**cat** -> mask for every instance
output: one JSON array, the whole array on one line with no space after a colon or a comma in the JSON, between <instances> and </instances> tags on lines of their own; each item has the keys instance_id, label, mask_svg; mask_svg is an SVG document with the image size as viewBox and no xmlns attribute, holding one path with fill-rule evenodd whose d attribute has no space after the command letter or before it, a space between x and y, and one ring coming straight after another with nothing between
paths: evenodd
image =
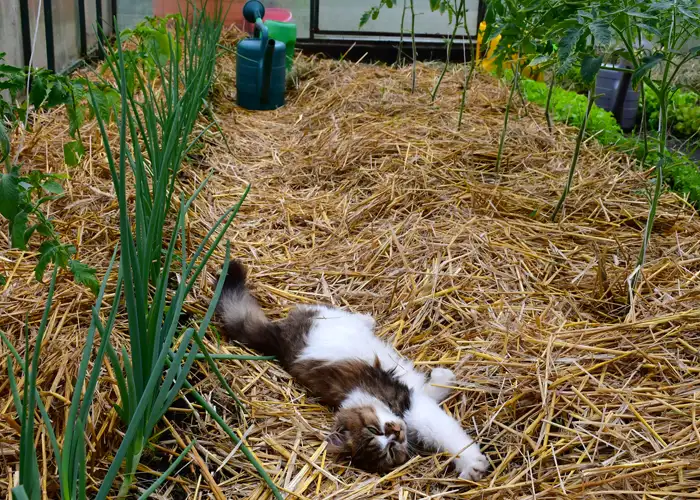
<instances>
[{"instance_id":1,"label":"cat","mask_svg":"<svg viewBox=\"0 0 700 500\"><path fill-rule=\"evenodd\" d=\"M409 449L421 448L446 452L456 457L454 463L461 479L478 480L487 474L489 463L479 447L454 418L443 411L439 404L452 392L446 386L455 384L455 377L452 371L442 368L433 368L429 380L415 368L412 362L402 357L390 346L374 335L375 322L372 317L322 305L298 306L284 319L272 322L268 319L246 286L246 269L239 261L231 261L217 307L225 336L263 354L275 356L287 372L326 404L336 409L334 429L326 440L329 453L349 459L352 465L369 472L386 473L407 462L410 457Z\"/></svg>"}]
</instances>

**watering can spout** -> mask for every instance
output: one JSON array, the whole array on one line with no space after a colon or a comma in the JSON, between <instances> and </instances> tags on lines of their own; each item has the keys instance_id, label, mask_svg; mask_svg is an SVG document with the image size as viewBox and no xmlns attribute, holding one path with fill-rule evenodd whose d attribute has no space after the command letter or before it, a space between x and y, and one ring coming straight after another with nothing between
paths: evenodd
<instances>
[{"instance_id":1,"label":"watering can spout","mask_svg":"<svg viewBox=\"0 0 700 500\"><path fill-rule=\"evenodd\" d=\"M269 39L267 26L264 25L261 18L257 18L255 22L256 28L261 34L260 48L262 56L259 61L258 66L258 84L260 89L262 89L262 101L265 103L268 99L268 92L271 78L270 69L266 64L269 60L270 55L268 51L268 43Z\"/></svg>"}]
</instances>

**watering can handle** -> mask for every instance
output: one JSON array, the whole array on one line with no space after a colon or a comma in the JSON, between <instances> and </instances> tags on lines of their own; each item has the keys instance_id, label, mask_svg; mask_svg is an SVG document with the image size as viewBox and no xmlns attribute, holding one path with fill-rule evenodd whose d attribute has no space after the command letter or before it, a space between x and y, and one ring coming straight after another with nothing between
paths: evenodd
<instances>
[{"instance_id":1,"label":"watering can handle","mask_svg":"<svg viewBox=\"0 0 700 500\"><path fill-rule=\"evenodd\" d=\"M262 19L258 18L255 23L257 29L259 29L261 36L261 56L258 67L258 89L264 89L264 71L265 55L267 48L269 36L268 33L268 29L266 25L264 25Z\"/></svg>"},{"instance_id":2,"label":"watering can handle","mask_svg":"<svg viewBox=\"0 0 700 500\"><path fill-rule=\"evenodd\" d=\"M258 18L255 23L256 28L259 30L261 38L261 43L263 47L266 47L267 45L268 40L269 36L268 32L268 28L263 22L261 18Z\"/></svg>"}]
</instances>

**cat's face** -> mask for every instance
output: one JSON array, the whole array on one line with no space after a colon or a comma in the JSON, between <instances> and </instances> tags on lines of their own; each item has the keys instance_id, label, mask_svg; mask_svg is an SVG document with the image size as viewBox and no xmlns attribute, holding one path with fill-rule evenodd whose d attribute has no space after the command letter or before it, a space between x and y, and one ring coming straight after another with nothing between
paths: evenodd
<instances>
[{"instance_id":1,"label":"cat's face","mask_svg":"<svg viewBox=\"0 0 700 500\"><path fill-rule=\"evenodd\" d=\"M369 406L341 409L336 415L336 422L335 429L328 439L328 448L330 452L349 457L353 465L366 471L373 472L388 472L405 463L409 458L406 426L402 419L396 418L390 421L381 421L373 407Z\"/></svg>"}]
</instances>

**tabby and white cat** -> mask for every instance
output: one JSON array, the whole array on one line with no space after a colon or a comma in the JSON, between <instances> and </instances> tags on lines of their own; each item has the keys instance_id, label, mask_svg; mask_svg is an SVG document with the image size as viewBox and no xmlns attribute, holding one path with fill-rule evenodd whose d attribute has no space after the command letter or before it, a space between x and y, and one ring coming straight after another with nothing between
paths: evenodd
<instances>
[{"instance_id":1,"label":"tabby and white cat","mask_svg":"<svg viewBox=\"0 0 700 500\"><path fill-rule=\"evenodd\" d=\"M452 371L442 368L433 369L428 380L406 359L374 335L375 322L371 316L324 306L298 306L285 319L275 322L269 321L245 286L246 270L240 263L231 261L217 310L222 320L226 336L266 355L276 356L286 370L325 403L337 409L335 428L328 438L328 449L335 454L349 458L353 465L370 472L388 472L409 460L409 445L447 452L456 457L454 461L461 479L479 480L486 474L489 464L479 447L454 419L442 410L439 403L449 395L449 389L433 385L449 386L456 381Z\"/></svg>"}]
</instances>

